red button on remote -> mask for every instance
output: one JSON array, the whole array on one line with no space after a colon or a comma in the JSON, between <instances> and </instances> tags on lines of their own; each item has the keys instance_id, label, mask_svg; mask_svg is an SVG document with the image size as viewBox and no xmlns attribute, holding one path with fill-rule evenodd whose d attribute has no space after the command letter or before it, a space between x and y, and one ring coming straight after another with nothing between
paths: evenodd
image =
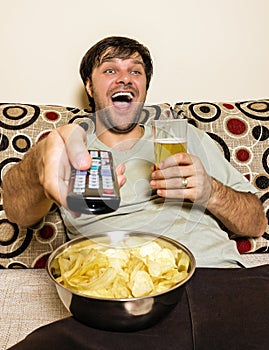
<instances>
[{"instance_id":1,"label":"red button on remote","mask_svg":"<svg viewBox=\"0 0 269 350\"><path fill-rule=\"evenodd\" d=\"M113 194L114 192L114 191L109 189L105 189L104 192L104 194Z\"/></svg>"}]
</instances>

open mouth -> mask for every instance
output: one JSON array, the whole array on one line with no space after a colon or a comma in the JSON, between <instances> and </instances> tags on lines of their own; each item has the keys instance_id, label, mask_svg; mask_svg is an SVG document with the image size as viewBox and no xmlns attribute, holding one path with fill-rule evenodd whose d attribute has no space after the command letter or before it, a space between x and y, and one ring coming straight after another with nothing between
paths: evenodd
<instances>
[{"instance_id":1,"label":"open mouth","mask_svg":"<svg viewBox=\"0 0 269 350\"><path fill-rule=\"evenodd\" d=\"M117 92L111 96L112 100L112 101L114 105L121 107L126 107L130 105L134 97L132 93L130 92Z\"/></svg>"}]
</instances>

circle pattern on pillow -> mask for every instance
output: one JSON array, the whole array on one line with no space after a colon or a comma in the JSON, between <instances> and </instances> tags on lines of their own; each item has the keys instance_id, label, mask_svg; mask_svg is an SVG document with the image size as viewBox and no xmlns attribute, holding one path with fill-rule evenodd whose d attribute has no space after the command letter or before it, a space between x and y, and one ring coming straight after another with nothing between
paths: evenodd
<instances>
[{"instance_id":1,"label":"circle pattern on pillow","mask_svg":"<svg viewBox=\"0 0 269 350\"><path fill-rule=\"evenodd\" d=\"M216 120L220 117L221 111L220 107L216 104L210 103L198 103L196 104L190 104L189 110L190 110L191 115L193 115L198 121L205 122L212 122ZM189 114L187 112L187 118L189 118Z\"/></svg>"},{"instance_id":2,"label":"circle pattern on pillow","mask_svg":"<svg viewBox=\"0 0 269 350\"><path fill-rule=\"evenodd\" d=\"M1 111L0 127L11 130L20 130L28 127L36 121L40 114L40 107L33 105L11 105L4 107L4 105L0 103Z\"/></svg>"},{"instance_id":3,"label":"circle pattern on pillow","mask_svg":"<svg viewBox=\"0 0 269 350\"><path fill-rule=\"evenodd\" d=\"M30 138L27 135L21 134L14 136L12 140L12 145L14 149L15 150L19 153L23 153L27 152L30 148L31 146L31 142Z\"/></svg>"},{"instance_id":4,"label":"circle pattern on pillow","mask_svg":"<svg viewBox=\"0 0 269 350\"><path fill-rule=\"evenodd\" d=\"M61 114L58 113L54 111L47 111L43 113L43 117L45 121L49 122L54 123L60 120L61 118Z\"/></svg>"},{"instance_id":5,"label":"circle pattern on pillow","mask_svg":"<svg viewBox=\"0 0 269 350\"><path fill-rule=\"evenodd\" d=\"M269 121L269 101L267 100L262 100L260 101L252 101L240 102L236 103L236 106L240 112L241 112L249 118L256 120L264 121Z\"/></svg>"},{"instance_id":6,"label":"circle pattern on pillow","mask_svg":"<svg viewBox=\"0 0 269 350\"><path fill-rule=\"evenodd\" d=\"M249 131L249 127L248 123L241 118L237 117L227 117L224 122L224 126L227 133L229 133L231 137L241 137L245 136L248 132Z\"/></svg>"}]
</instances>

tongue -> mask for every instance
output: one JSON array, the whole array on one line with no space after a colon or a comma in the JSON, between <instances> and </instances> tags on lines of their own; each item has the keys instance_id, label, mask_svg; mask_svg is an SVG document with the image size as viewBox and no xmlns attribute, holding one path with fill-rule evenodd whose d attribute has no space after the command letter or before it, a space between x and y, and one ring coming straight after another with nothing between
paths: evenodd
<instances>
[{"instance_id":1,"label":"tongue","mask_svg":"<svg viewBox=\"0 0 269 350\"><path fill-rule=\"evenodd\" d=\"M117 108L125 108L129 107L130 103L125 101L115 101L114 104Z\"/></svg>"}]
</instances>

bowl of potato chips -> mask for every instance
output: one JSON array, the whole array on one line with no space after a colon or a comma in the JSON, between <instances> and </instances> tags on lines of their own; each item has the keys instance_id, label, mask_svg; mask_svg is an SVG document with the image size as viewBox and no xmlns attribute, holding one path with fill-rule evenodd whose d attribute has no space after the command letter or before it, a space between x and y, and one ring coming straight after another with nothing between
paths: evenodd
<instances>
[{"instance_id":1,"label":"bowl of potato chips","mask_svg":"<svg viewBox=\"0 0 269 350\"><path fill-rule=\"evenodd\" d=\"M77 320L89 326L110 331L134 331L152 326L168 314L177 304L180 300L186 283L192 276L196 267L195 257L185 246L170 238L150 233L131 231L113 231L98 234L94 234L89 237L82 236L67 242L56 249L50 256L47 263L47 272L54 283L60 298L65 306Z\"/></svg>"}]
</instances>

